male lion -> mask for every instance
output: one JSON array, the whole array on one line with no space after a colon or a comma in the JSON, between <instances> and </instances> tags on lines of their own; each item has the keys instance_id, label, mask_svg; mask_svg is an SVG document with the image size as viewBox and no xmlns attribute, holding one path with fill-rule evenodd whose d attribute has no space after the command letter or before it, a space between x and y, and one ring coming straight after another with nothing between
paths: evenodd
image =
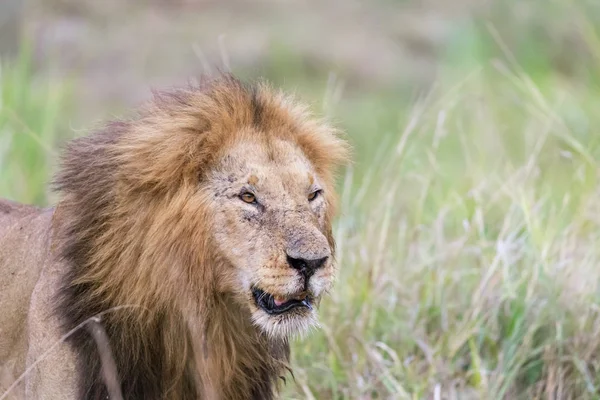
<instances>
[{"instance_id":1,"label":"male lion","mask_svg":"<svg viewBox=\"0 0 600 400\"><path fill-rule=\"evenodd\" d=\"M42 209L0 201L0 370L4 370L0 393L35 399L104 399L121 394L126 399L272 399L277 393L279 377L288 369L289 336L303 332L316 323L315 308L335 280L334 245L331 228L335 200L333 169L346 160L348 147L335 130L312 118L303 107L263 84L247 86L230 75L223 75L191 88L159 93L133 120L114 122L89 136L75 139L67 146L55 184L62 197L55 209ZM27 369L22 384L10 384Z\"/></svg>"}]
</instances>

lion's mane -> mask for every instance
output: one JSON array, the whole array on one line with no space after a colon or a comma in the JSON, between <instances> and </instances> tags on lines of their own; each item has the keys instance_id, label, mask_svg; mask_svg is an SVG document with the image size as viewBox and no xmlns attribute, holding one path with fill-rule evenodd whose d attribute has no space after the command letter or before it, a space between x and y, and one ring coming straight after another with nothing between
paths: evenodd
<instances>
[{"instance_id":1,"label":"lion's mane","mask_svg":"<svg viewBox=\"0 0 600 400\"><path fill-rule=\"evenodd\" d=\"M226 75L183 89L155 93L152 101L131 119L113 122L88 136L75 139L68 144L54 185L63 197L55 211L56 249L69 267L57 309L67 331L95 316L106 333L114 359L124 399L194 399L203 395L231 399L245 398L268 399L274 397L276 384L288 365L289 347L286 339L275 339L255 334L255 329L228 305L227 298L215 293L218 270L224 262L212 245L208 214L188 211L202 209L203 198L197 194L203 174L210 169L218 150L235 142L239 128L250 125L292 140L302 149L323 179L332 184L332 168L345 158L346 146L327 125L310 117L302 107L262 84L247 86L231 76ZM99 350L88 330L80 330L70 338L80 360L80 396L87 399L108 398Z\"/></svg>"}]
</instances>

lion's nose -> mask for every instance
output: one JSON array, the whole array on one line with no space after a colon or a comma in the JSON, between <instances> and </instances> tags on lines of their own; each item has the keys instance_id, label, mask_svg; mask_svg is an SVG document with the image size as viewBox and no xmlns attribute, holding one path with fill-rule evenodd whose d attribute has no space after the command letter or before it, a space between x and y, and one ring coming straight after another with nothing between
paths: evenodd
<instances>
[{"instance_id":1,"label":"lion's nose","mask_svg":"<svg viewBox=\"0 0 600 400\"><path fill-rule=\"evenodd\" d=\"M321 268L329 257L325 257L317 259L313 259L293 258L288 255L287 260L290 266L295 269L299 271L307 279L311 277L317 269Z\"/></svg>"}]
</instances>

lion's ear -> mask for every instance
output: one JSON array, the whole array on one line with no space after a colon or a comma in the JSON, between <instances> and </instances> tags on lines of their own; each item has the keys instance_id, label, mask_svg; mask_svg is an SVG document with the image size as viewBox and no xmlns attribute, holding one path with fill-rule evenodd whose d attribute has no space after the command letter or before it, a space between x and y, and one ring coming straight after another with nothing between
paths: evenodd
<instances>
[{"instance_id":1,"label":"lion's ear","mask_svg":"<svg viewBox=\"0 0 600 400\"><path fill-rule=\"evenodd\" d=\"M131 185L148 190L157 189L166 189L198 176L199 170L204 163L203 143L206 139L202 130L190 125L183 127L180 120L173 119L171 125L166 121L158 121L154 124L136 124L128 135L123 136L121 141L116 146L116 153L120 170L120 179Z\"/></svg>"},{"instance_id":2,"label":"lion's ear","mask_svg":"<svg viewBox=\"0 0 600 400\"><path fill-rule=\"evenodd\" d=\"M142 112L139 119L130 123L128 132L120 137L114 148L121 174L119 178L130 186L146 190L163 190L177 187L185 182L190 183L195 182L213 155L212 144L216 139L210 137L209 132L212 128L211 113L212 105L209 96L191 89L159 93L154 93L154 98Z\"/></svg>"}]
</instances>

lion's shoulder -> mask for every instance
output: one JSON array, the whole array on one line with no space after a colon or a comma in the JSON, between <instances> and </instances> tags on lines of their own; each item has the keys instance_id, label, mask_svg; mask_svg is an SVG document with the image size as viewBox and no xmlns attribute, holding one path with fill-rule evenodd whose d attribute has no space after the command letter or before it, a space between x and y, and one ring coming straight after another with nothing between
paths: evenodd
<instances>
[{"instance_id":1,"label":"lion's shoulder","mask_svg":"<svg viewBox=\"0 0 600 400\"><path fill-rule=\"evenodd\" d=\"M9 227L19 220L28 216L39 213L42 211L40 208L34 206L22 204L8 200L4 199L0 199L0 236L2 236L3 231L7 230Z\"/></svg>"}]
</instances>

